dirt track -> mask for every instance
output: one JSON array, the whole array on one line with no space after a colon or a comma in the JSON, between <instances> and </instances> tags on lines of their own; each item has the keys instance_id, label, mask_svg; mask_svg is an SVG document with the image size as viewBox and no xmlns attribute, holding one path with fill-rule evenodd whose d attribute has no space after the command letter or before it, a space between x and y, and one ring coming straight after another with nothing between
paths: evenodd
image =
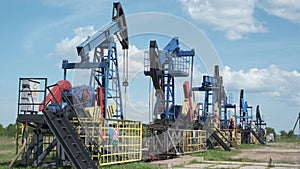
<instances>
[{"instance_id":1,"label":"dirt track","mask_svg":"<svg viewBox=\"0 0 300 169\"><path fill-rule=\"evenodd\" d=\"M177 159L165 160L162 161L150 162L154 165L162 167L160 168L165 168L172 169L170 168L183 169L214 168L227 168L250 169L267 169L271 168L278 169L284 169L288 168L295 169L300 169L300 140L299 142L289 143L269 143L264 146L257 146L249 148L250 149L245 148L241 148L239 154L235 155L229 157L235 160L223 161L207 161L202 159L198 157L198 158L190 156L182 156ZM196 164L190 164L190 160L196 160L200 162ZM269 162L271 157L272 163ZM174 167L178 165L181 167ZM247 160L249 162L243 162Z\"/></svg>"},{"instance_id":2,"label":"dirt track","mask_svg":"<svg viewBox=\"0 0 300 169\"><path fill-rule=\"evenodd\" d=\"M270 158L271 158L273 162L278 163L283 163L300 164L300 142L295 142L297 143L268 143L268 145L264 147L253 148L251 149L241 149L241 153L237 155L232 156L231 158L236 159L241 159L246 158L259 162L269 162Z\"/></svg>"}]
</instances>

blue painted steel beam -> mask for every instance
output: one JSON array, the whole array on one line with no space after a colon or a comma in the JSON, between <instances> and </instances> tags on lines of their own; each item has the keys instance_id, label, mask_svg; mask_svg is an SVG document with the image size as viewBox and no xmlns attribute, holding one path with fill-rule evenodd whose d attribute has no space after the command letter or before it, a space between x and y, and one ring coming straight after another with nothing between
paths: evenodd
<instances>
[{"instance_id":1,"label":"blue painted steel beam","mask_svg":"<svg viewBox=\"0 0 300 169\"><path fill-rule=\"evenodd\" d=\"M99 68L106 68L108 67L108 63L106 62L91 62L75 63L68 63L67 59L66 61L65 59L62 64L62 69L84 69Z\"/></svg>"},{"instance_id":2,"label":"blue painted steel beam","mask_svg":"<svg viewBox=\"0 0 300 169\"><path fill-rule=\"evenodd\" d=\"M194 56L195 55L195 51L193 49L189 51L180 51L178 52L178 56L182 57L183 56Z\"/></svg>"}]
</instances>

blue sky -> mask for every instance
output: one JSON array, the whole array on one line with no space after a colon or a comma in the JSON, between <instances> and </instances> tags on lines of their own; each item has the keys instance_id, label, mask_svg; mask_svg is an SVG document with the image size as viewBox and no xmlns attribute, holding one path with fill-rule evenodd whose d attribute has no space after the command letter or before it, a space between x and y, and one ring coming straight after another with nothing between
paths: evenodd
<instances>
[{"instance_id":1,"label":"blue sky","mask_svg":"<svg viewBox=\"0 0 300 169\"><path fill-rule=\"evenodd\" d=\"M203 40L210 43L218 54L224 69L224 76L227 92L233 93L233 101L238 104L239 90L244 87L246 94L246 98L251 105L255 106L259 104L268 124L278 132L283 129L288 131L294 126L300 105L300 57L300 7L298 2L291 0L268 0L264 1L254 0L191 1L183 0L174 1L169 0L161 1L121 1L126 15L130 17L138 13L153 12L175 16L196 27L207 39ZM71 1L47 0L43 1L27 0L21 1L13 0L3 2L0 7L0 18L2 22L0 34L2 38L1 45L1 53L2 62L0 62L2 77L0 81L2 97L0 99L1 110L0 115L0 123L6 125L15 122L17 105L18 77L48 77L51 84L63 78L60 67L62 59L66 58L72 61L77 61L75 46L93 32L109 23L111 19L112 1L103 0ZM149 39L157 39L161 49L169 40L168 36L153 34L148 34L144 36L140 35L133 36L131 40L130 62L137 63L141 60L138 55L144 50L148 48ZM142 71L143 67L140 62L135 69L129 70L135 78L132 82L131 93L141 93L143 89L141 84L144 79L142 73L134 74L134 72ZM146 116L148 100L137 102L131 100L137 104L135 109L136 113L142 112L140 116L128 115L129 118ZM159 27L170 21L153 20L153 27ZM187 25L181 24L168 29L180 30L184 32ZM199 61L196 72L205 73L201 63ZM141 25L128 25L130 31ZM193 49L199 46L188 46ZM196 36L192 35L185 31L187 35ZM200 51L197 56L202 56ZM136 94L130 94L132 98ZM212 71L212 66L208 71ZM145 121L145 119L135 119Z\"/></svg>"}]
</instances>

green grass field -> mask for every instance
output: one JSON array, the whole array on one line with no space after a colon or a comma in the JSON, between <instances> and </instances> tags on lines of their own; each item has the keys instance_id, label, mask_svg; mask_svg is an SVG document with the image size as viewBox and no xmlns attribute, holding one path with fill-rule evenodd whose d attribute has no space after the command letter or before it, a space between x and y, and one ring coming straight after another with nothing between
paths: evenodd
<instances>
[{"instance_id":1,"label":"green grass field","mask_svg":"<svg viewBox=\"0 0 300 169\"><path fill-rule=\"evenodd\" d=\"M13 138L4 137L0 137L0 168L6 169L8 166L11 160L15 155L15 139Z\"/></svg>"},{"instance_id":2,"label":"green grass field","mask_svg":"<svg viewBox=\"0 0 300 169\"><path fill-rule=\"evenodd\" d=\"M240 153L242 149L246 149L259 148L265 146L272 146L276 147L279 146L283 146L290 147L291 145L298 146L300 145L299 137L298 139L293 138L293 139L278 140L278 142L274 144L270 145L252 144L243 144L239 146L239 149L233 149L229 152L227 152L221 149L209 150L205 151L207 152L192 154L192 156L195 156L204 157L205 160L222 161L230 161L251 162L256 162L247 158L233 159L232 160L231 156L236 155ZM4 137L0 137L0 169L7 169L10 162L14 157L16 148L15 145L15 139L13 138ZM100 168L109 169L128 169L126 168L135 169L160 169L157 167L151 166L150 164L143 162L137 162L133 163L129 163L120 165L105 166ZM29 169L34 167L20 167L20 169ZM195 161L193 162L197 163L199 162ZM37 169L41 169L39 168L34 168ZM182 166L177 166L180 167Z\"/></svg>"},{"instance_id":3,"label":"green grass field","mask_svg":"<svg viewBox=\"0 0 300 169\"><path fill-rule=\"evenodd\" d=\"M0 169L7 169L11 161L15 156L16 147L15 144L15 139L13 138L4 137L0 137ZM130 163L121 165L105 166L104 166L100 168L109 169L129 169L127 168L134 169L160 169L157 167L155 167L146 163L142 162L136 162L134 163ZM32 167L18 167L16 168L23 169L41 169L41 167L36 168Z\"/></svg>"}]
</instances>

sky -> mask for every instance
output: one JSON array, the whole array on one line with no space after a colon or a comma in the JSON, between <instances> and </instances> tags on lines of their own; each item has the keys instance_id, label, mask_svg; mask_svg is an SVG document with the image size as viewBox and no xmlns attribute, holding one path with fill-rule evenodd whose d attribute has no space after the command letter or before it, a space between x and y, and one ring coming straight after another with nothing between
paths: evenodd
<instances>
[{"instance_id":1,"label":"sky","mask_svg":"<svg viewBox=\"0 0 300 169\"><path fill-rule=\"evenodd\" d=\"M153 99L149 94L149 78L143 76L143 63L144 51L148 49L149 41L155 39L161 49L174 36L178 36L181 41L182 48L189 49L193 48L196 52L196 58L193 82L193 86L201 86L202 74L210 74L213 69L213 64L220 64L225 86L227 93L232 93L232 102L239 104L239 90L244 88L246 100L254 107L260 104L261 112L269 127L273 127L278 132L282 130L291 130L296 120L300 106L300 16L300 4L295 0L166 0L132 1L121 1L127 20L130 39L129 60L129 70L130 84L127 94L122 95L127 98L126 117L133 120L149 121L149 99ZM0 34L2 39L0 43L2 61L0 63L1 73L0 86L2 97L0 97L0 123L6 126L10 123L15 123L17 112L18 80L21 77L47 77L50 85L63 78L61 63L64 58L76 63L80 59L76 54L76 46L90 35L111 22L112 0L88 0L84 1L76 0L46 0L42 1L28 0L13 0L2 2L0 8L1 29ZM86 73L75 73L67 77L71 81L86 76ZM181 81L178 81L178 90L181 90ZM183 99L178 98L178 103Z\"/></svg>"}]
</instances>

